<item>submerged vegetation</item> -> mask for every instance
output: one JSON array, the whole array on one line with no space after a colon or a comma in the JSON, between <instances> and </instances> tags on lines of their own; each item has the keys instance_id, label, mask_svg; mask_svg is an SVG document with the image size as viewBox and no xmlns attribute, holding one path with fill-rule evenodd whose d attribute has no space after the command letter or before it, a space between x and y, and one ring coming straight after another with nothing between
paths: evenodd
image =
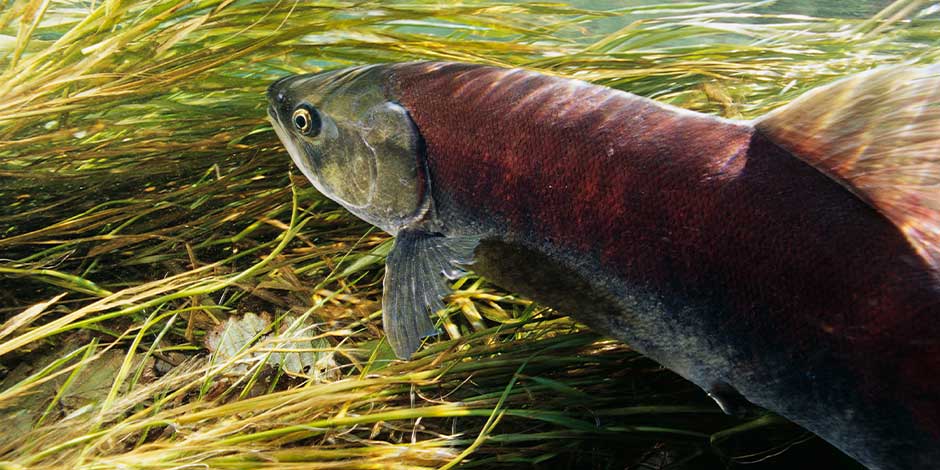
<instances>
[{"instance_id":1,"label":"submerged vegetation","mask_svg":"<svg viewBox=\"0 0 940 470\"><path fill-rule=\"evenodd\" d=\"M0 468L435 468L539 465L565 468L700 468L758 461L763 469L816 450L845 465L852 465L812 436L770 414L742 420L726 417L700 391L619 343L599 337L570 319L469 276L456 282L448 309L439 315L442 333L408 362L396 361L382 338L380 306L382 263L391 239L347 214L290 171L289 159L265 120L263 90L279 76L359 63L429 59L519 66L613 86L690 109L741 118L753 118L824 82L885 63L940 61L940 7L916 0L887 2L863 16L805 10L801 2L741 4L708 2L654 2L582 7L553 3L394 1L0 0L0 416Z\"/></svg>"}]
</instances>

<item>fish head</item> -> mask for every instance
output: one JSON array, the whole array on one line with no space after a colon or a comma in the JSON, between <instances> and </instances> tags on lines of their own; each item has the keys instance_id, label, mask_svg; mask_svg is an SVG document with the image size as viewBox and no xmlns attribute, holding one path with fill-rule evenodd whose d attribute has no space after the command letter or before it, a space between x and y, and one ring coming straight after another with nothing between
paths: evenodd
<instances>
[{"instance_id":1,"label":"fish head","mask_svg":"<svg viewBox=\"0 0 940 470\"><path fill-rule=\"evenodd\" d=\"M417 128L404 108L388 98L385 91L386 71L380 66L364 66L320 73L289 76L276 81L268 89L268 115L275 131L296 165L321 193L340 204L358 217L394 235L400 228L421 217L427 208L427 187L423 159L423 142Z\"/></svg>"}]
</instances>

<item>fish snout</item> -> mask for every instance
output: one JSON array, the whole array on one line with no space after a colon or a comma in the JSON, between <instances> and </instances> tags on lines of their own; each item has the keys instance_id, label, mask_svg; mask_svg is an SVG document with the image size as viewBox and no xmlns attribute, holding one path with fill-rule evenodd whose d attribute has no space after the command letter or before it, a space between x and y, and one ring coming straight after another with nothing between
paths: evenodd
<instances>
[{"instance_id":1,"label":"fish snout","mask_svg":"<svg viewBox=\"0 0 940 470\"><path fill-rule=\"evenodd\" d=\"M271 119L278 123L283 118L290 116L293 110L295 104L291 98L290 88L298 76L293 75L280 78L271 84L268 88L266 94L268 102L267 112Z\"/></svg>"},{"instance_id":2,"label":"fish snout","mask_svg":"<svg viewBox=\"0 0 940 470\"><path fill-rule=\"evenodd\" d=\"M286 90L287 86L291 80L297 77L295 76L286 76L277 80L270 85L267 90L267 100L273 105L278 105L283 103L286 99Z\"/></svg>"}]
</instances>

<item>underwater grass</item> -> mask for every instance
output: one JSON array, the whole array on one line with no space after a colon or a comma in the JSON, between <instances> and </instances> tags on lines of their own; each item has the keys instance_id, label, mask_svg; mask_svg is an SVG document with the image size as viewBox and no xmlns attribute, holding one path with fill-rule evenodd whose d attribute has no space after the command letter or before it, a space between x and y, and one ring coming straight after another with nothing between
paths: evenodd
<instances>
[{"instance_id":1,"label":"underwater grass","mask_svg":"<svg viewBox=\"0 0 940 470\"><path fill-rule=\"evenodd\" d=\"M612 86L688 108L730 117L752 118L832 78L886 63L938 61L940 21L936 7L920 1L896 1L870 17L814 17L768 3L675 2L597 9L555 3L461 2L120 1L16 0L4 2L0 11L0 402L0 468L419 468L547 466L553 468L650 468L778 462L806 447L807 434L771 415L744 421L726 417L695 388L616 342L596 336L572 320L469 276L456 282L448 309L439 316L443 333L408 362L396 361L382 340L380 303L382 264L391 240L317 194L303 178L289 173L289 160L264 118L263 89L285 74L370 62L434 59L526 67ZM232 348L210 347L210 339L240 326L249 313L260 319ZM287 367L288 357L303 358L300 369Z\"/></svg>"}]
</instances>

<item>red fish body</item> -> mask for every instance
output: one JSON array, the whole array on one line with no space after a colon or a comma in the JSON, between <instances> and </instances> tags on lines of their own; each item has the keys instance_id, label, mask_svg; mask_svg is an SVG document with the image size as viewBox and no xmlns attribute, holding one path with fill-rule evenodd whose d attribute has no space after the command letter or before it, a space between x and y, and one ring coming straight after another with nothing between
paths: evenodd
<instances>
[{"instance_id":1,"label":"red fish body","mask_svg":"<svg viewBox=\"0 0 940 470\"><path fill-rule=\"evenodd\" d=\"M501 284L575 316L599 332L616 337L710 392L724 408L733 408L738 396L782 415L816 433L872 469L940 468L940 277L927 245L912 243L910 233L855 191L793 154L758 123L730 121L678 109L611 89L529 72L461 64L415 63L371 68L387 97L404 108L421 138L422 189L428 201L416 224L444 237L477 239L471 269Z\"/></svg>"},{"instance_id":2,"label":"red fish body","mask_svg":"<svg viewBox=\"0 0 940 470\"><path fill-rule=\"evenodd\" d=\"M889 453L898 459L893 468L925 468L931 461L940 467L940 452L930 452L932 461L915 460L925 446L940 446L940 289L935 273L887 218L831 179L774 144L751 126L664 107L651 101L604 88L523 72L468 66L409 65L395 68L393 87L424 137L434 201L443 226L482 225L494 238L555 260L611 301L607 311L594 311L592 298L572 299L574 311L593 327L621 339L708 390L726 382L754 403L774 410L823 435L834 433L833 424L845 429L845 441L868 441L854 452L863 460L866 453ZM500 281L512 266L493 266L489 275ZM524 279L505 279L503 283L531 290ZM509 259L502 252L486 265ZM624 316L651 317L624 322ZM892 441L907 429L901 444Z\"/></svg>"}]
</instances>

